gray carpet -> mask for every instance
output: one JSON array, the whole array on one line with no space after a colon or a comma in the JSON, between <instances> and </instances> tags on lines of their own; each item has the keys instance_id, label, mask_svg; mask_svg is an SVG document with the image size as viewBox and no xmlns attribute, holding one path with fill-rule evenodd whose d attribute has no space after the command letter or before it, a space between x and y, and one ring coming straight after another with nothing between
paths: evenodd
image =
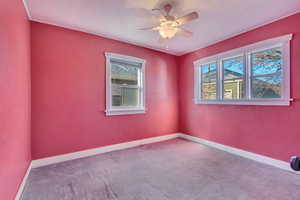
<instances>
[{"instance_id":1,"label":"gray carpet","mask_svg":"<svg viewBox=\"0 0 300 200\"><path fill-rule=\"evenodd\" d=\"M174 139L167 141L103 154L39 168L32 170L24 190L22 200L275 200L300 200L300 176L292 173L259 163L195 143L179 139Z\"/></svg>"}]
</instances>

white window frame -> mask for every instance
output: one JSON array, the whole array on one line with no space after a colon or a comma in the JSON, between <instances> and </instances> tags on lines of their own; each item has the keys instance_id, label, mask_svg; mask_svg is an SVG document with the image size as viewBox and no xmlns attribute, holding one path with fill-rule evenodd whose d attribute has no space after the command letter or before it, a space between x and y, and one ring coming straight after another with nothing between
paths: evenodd
<instances>
[{"instance_id":1,"label":"white window frame","mask_svg":"<svg viewBox=\"0 0 300 200\"><path fill-rule=\"evenodd\" d=\"M106 62L106 108L105 112L107 116L118 115L139 114L145 113L146 112L145 99L145 69L146 61L143 59L135 57L124 55L109 52L105 52ZM115 109L112 105L112 97L111 93L112 89L111 78L111 59L115 59L120 60L125 62L141 64L141 74L139 78L139 86L140 90L139 93L140 105L136 107L128 106L121 106Z\"/></svg>"},{"instance_id":2,"label":"white window frame","mask_svg":"<svg viewBox=\"0 0 300 200\"><path fill-rule=\"evenodd\" d=\"M286 35L270 39L259 42L239 48L228 51L198 60L194 62L194 104L218 104L241 105L268 105L289 106L292 100L290 97L290 41L292 40L293 34ZM273 48L280 47L282 48L282 60L283 58L282 75L283 79L282 84L281 98L267 99L268 98L263 99L251 98L251 78L252 74L251 69L251 54L257 52ZM245 69L245 78L246 94L244 99L223 99L223 69L222 62L227 59L237 57L243 55L244 59ZM217 98L212 100L205 99L201 99L201 66L206 65L212 63L217 63Z\"/></svg>"}]
</instances>

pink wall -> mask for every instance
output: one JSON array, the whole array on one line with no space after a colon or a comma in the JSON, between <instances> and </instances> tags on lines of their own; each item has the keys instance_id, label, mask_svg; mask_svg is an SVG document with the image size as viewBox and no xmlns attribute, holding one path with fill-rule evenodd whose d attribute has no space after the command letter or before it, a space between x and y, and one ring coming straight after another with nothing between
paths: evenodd
<instances>
[{"instance_id":1,"label":"pink wall","mask_svg":"<svg viewBox=\"0 0 300 200\"><path fill-rule=\"evenodd\" d=\"M180 57L179 62L180 114L180 131L195 136L242 149L252 152L268 156L281 160L288 161L291 155L299 154L300 128L299 122L300 118L300 103L298 98L300 98L300 78L299 80L300 71L300 13L259 28L229 39ZM291 77L292 97L297 99L290 107L266 106L244 106L222 105L195 105L192 100L193 98L193 61L225 51L236 48L270 38L287 34L294 33L294 37L291 47Z\"/></svg>"},{"instance_id":2,"label":"pink wall","mask_svg":"<svg viewBox=\"0 0 300 200\"><path fill-rule=\"evenodd\" d=\"M32 22L31 26L32 38L32 155L34 159L57 155L66 153L139 139L178 132L178 94L177 67L176 58L170 55L124 43L84 33L48 25ZM139 57L147 60L146 69L146 98L147 114L106 117L104 113L105 107L105 51L124 54Z\"/></svg>"},{"instance_id":3,"label":"pink wall","mask_svg":"<svg viewBox=\"0 0 300 200\"><path fill-rule=\"evenodd\" d=\"M67 153L123 142L177 132L179 127L180 131L189 134L256 153L287 161L291 155L299 153L298 146L300 127L296 124L300 115L300 105L298 101L294 102L290 107L266 106L195 105L192 100L193 96L193 66L192 62L198 59L266 39L291 33L295 34L292 43L292 98L298 98L300 94L300 81L296 77L300 72L298 67L300 60L296 55L300 55L300 50L297 46L300 42L300 13L251 31L180 57L176 57L128 44L88 34L48 25L31 22L32 44L32 155L35 159ZM147 60L146 74L147 94L147 114L133 115L106 117L104 113L105 107L105 51L119 53L143 58ZM179 105L178 100L178 82L179 84ZM177 73L177 64L179 68Z\"/></svg>"},{"instance_id":4,"label":"pink wall","mask_svg":"<svg viewBox=\"0 0 300 200\"><path fill-rule=\"evenodd\" d=\"M0 200L13 200L31 159L30 144L30 24L28 20L21 0L1 0L0 3Z\"/></svg>"}]
</instances>

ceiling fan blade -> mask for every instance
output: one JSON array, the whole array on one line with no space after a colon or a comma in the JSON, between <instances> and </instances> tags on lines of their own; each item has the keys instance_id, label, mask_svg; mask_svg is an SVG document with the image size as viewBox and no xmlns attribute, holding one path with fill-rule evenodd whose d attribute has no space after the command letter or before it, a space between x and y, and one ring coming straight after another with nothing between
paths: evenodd
<instances>
[{"instance_id":1,"label":"ceiling fan blade","mask_svg":"<svg viewBox=\"0 0 300 200\"><path fill-rule=\"evenodd\" d=\"M199 16L197 12L194 12L190 13L181 17L177 18L176 21L177 23L178 21L179 25L182 25L198 18Z\"/></svg>"},{"instance_id":2,"label":"ceiling fan blade","mask_svg":"<svg viewBox=\"0 0 300 200\"><path fill-rule=\"evenodd\" d=\"M164 14L162 10L158 8L153 8L152 11L154 12L155 11L159 13L160 17L160 18L164 18L165 20L165 18Z\"/></svg>"},{"instance_id":3,"label":"ceiling fan blade","mask_svg":"<svg viewBox=\"0 0 300 200\"><path fill-rule=\"evenodd\" d=\"M186 37L192 37L193 35L193 33L184 29L180 28L178 28L177 33L178 34L182 35Z\"/></svg>"},{"instance_id":4,"label":"ceiling fan blade","mask_svg":"<svg viewBox=\"0 0 300 200\"><path fill-rule=\"evenodd\" d=\"M155 31L160 29L160 26L152 26L154 27L150 27L138 29L139 30L151 30Z\"/></svg>"}]
</instances>

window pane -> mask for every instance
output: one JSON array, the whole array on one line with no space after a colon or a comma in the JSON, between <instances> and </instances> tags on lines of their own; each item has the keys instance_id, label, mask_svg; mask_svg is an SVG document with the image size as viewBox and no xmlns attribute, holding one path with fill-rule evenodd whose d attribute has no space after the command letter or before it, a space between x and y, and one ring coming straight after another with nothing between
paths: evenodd
<instances>
[{"instance_id":1,"label":"window pane","mask_svg":"<svg viewBox=\"0 0 300 200\"><path fill-rule=\"evenodd\" d=\"M217 67L216 63L211 63L213 64L205 65L201 66L201 74L202 78L201 89L201 98L204 99L216 99L217 97L217 84L216 86L217 78Z\"/></svg>"},{"instance_id":2,"label":"window pane","mask_svg":"<svg viewBox=\"0 0 300 200\"><path fill-rule=\"evenodd\" d=\"M264 76L254 77L252 80L252 97L255 98L280 98L281 96L281 88L282 78L281 74L277 74L269 76Z\"/></svg>"},{"instance_id":3,"label":"window pane","mask_svg":"<svg viewBox=\"0 0 300 200\"><path fill-rule=\"evenodd\" d=\"M259 52L251 54L251 62L252 66L251 67L252 71L252 75L254 76L258 75L271 74L278 72L282 72L282 51L280 47L276 48L275 48Z\"/></svg>"},{"instance_id":4,"label":"window pane","mask_svg":"<svg viewBox=\"0 0 300 200\"><path fill-rule=\"evenodd\" d=\"M139 89L137 88L124 88L126 87L122 88L122 105L125 106L138 106L139 102L138 104L139 99L138 95L139 93Z\"/></svg>"},{"instance_id":5,"label":"window pane","mask_svg":"<svg viewBox=\"0 0 300 200\"><path fill-rule=\"evenodd\" d=\"M129 88L121 86L116 84L112 84L112 106L132 106L137 107L139 104L139 89L137 88Z\"/></svg>"},{"instance_id":6,"label":"window pane","mask_svg":"<svg viewBox=\"0 0 300 200\"><path fill-rule=\"evenodd\" d=\"M222 64L223 66L223 74L224 78L223 83L224 88L223 89L223 98L226 99L241 99L245 97L245 82L244 78L245 72L244 58L245 57L242 56L233 58L223 60Z\"/></svg>"},{"instance_id":7,"label":"window pane","mask_svg":"<svg viewBox=\"0 0 300 200\"><path fill-rule=\"evenodd\" d=\"M224 60L223 61L223 65L224 79L226 80L231 79L235 79L243 77L245 73L244 64L244 60L243 56L239 56L241 57L232 58Z\"/></svg>"},{"instance_id":8,"label":"window pane","mask_svg":"<svg viewBox=\"0 0 300 200\"><path fill-rule=\"evenodd\" d=\"M245 81L242 79L238 79L234 80L224 81L224 91L223 95L224 99L243 99L245 96Z\"/></svg>"},{"instance_id":9,"label":"window pane","mask_svg":"<svg viewBox=\"0 0 300 200\"><path fill-rule=\"evenodd\" d=\"M212 82L216 82L217 76L217 67L215 63L207 65L205 65L201 66L202 82L208 83Z\"/></svg>"},{"instance_id":10,"label":"window pane","mask_svg":"<svg viewBox=\"0 0 300 200\"><path fill-rule=\"evenodd\" d=\"M116 84L129 85L137 85L138 83L138 76L140 68L138 67L129 65L125 63L115 62L116 61L111 61L111 77L112 83Z\"/></svg>"},{"instance_id":11,"label":"window pane","mask_svg":"<svg viewBox=\"0 0 300 200\"><path fill-rule=\"evenodd\" d=\"M210 99L215 99L217 98L217 94L216 90L217 92L216 86L216 82L212 83L203 83L202 86L202 93L201 98L203 99L212 100Z\"/></svg>"},{"instance_id":12,"label":"window pane","mask_svg":"<svg viewBox=\"0 0 300 200\"><path fill-rule=\"evenodd\" d=\"M282 62L283 64L282 56L282 52L280 47L275 48L255 53L251 54L251 61L252 67L251 65L252 75L252 98L281 98L282 76Z\"/></svg>"}]
</instances>

